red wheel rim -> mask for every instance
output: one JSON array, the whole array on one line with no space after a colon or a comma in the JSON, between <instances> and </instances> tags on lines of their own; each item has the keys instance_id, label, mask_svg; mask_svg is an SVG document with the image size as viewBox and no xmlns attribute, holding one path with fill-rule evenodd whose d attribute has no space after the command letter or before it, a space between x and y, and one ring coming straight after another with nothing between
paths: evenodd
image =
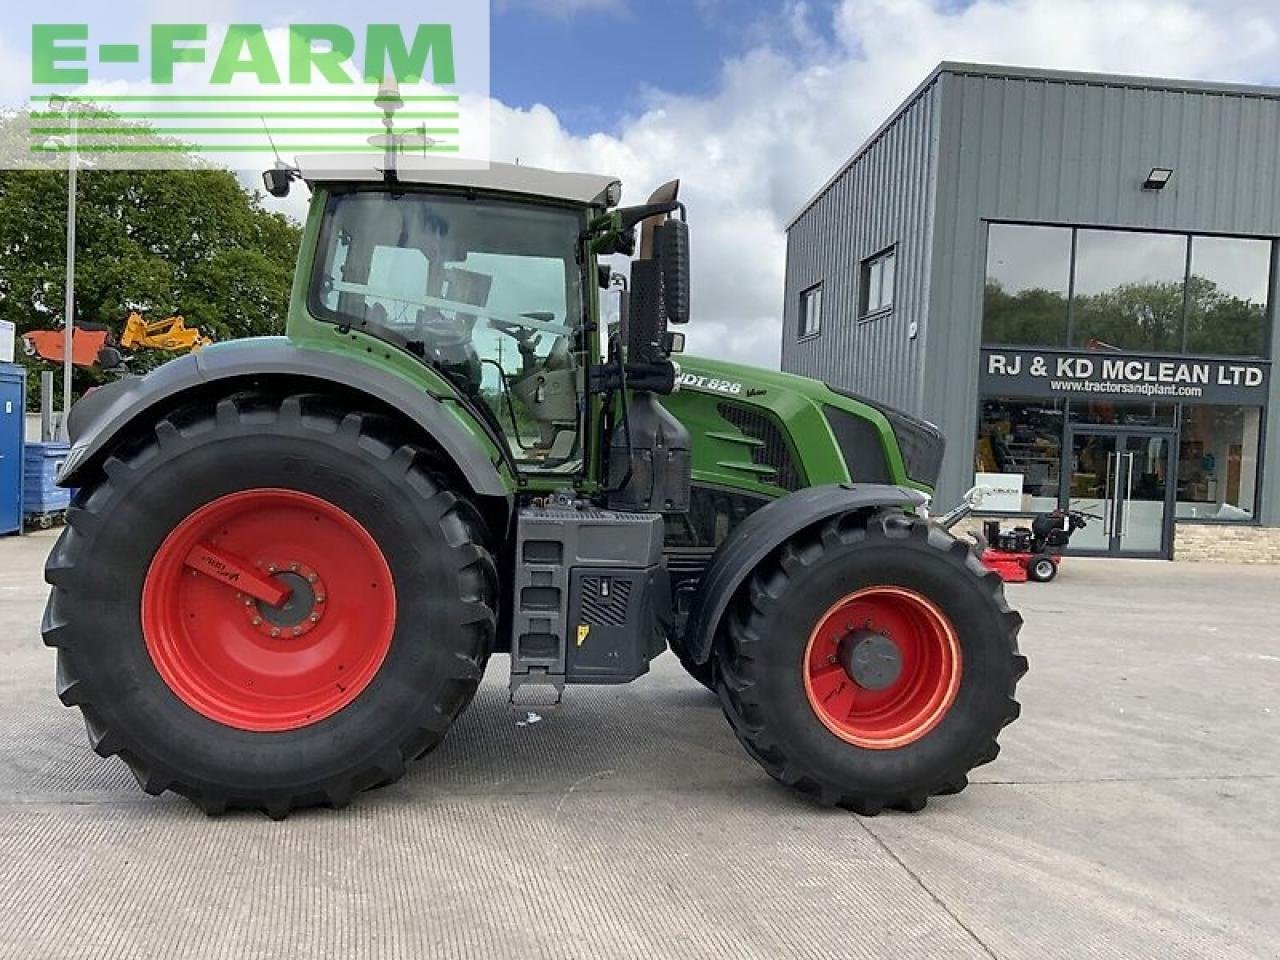
<instances>
[{"instance_id":1,"label":"red wheel rim","mask_svg":"<svg viewBox=\"0 0 1280 960\"><path fill-rule=\"evenodd\" d=\"M150 659L172 692L193 710L218 723L246 731L273 732L297 729L322 721L347 707L369 686L389 652L396 618L395 589L386 559L368 532L346 512L317 497L290 490L262 489L227 495L197 510L170 533L151 562L142 593L142 630ZM211 550L236 559L245 570L293 591L285 604L274 607L235 588L237 584L202 573L191 560L193 550Z\"/></svg>"},{"instance_id":2,"label":"red wheel rim","mask_svg":"<svg viewBox=\"0 0 1280 960\"><path fill-rule=\"evenodd\" d=\"M834 735L856 746L871 749L896 749L920 740L938 726L955 700L961 681L962 659L957 635L949 619L928 599L903 587L881 586L860 590L841 599L824 614L812 632L804 656L805 693L816 716Z\"/></svg>"}]
</instances>

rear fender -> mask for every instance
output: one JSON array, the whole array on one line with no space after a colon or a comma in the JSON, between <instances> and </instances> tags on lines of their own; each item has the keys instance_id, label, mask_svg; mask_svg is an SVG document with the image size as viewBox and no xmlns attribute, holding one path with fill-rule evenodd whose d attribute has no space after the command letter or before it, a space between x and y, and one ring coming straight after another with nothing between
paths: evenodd
<instances>
[{"instance_id":1,"label":"rear fender","mask_svg":"<svg viewBox=\"0 0 1280 960\"><path fill-rule=\"evenodd\" d=\"M68 424L73 445L57 479L60 486L78 487L89 469L101 459L132 423L173 407L188 393L197 393L216 384L257 377L266 380L274 376L313 380L321 390L326 383L367 396L399 412L413 422L447 454L477 496L510 499L510 492L483 445L436 397L403 378L342 354L300 347L282 337L256 341L253 348L222 352L213 348L169 362L144 377L124 378L89 394L73 408Z\"/></svg>"},{"instance_id":2,"label":"rear fender","mask_svg":"<svg viewBox=\"0 0 1280 960\"><path fill-rule=\"evenodd\" d=\"M804 530L829 518L870 509L889 507L912 509L924 506L929 500L925 494L903 487L863 484L844 484L808 488L774 501L754 513L743 522L718 550L700 585L697 606L692 610L684 636L683 646L694 663L703 664L710 659L717 630L735 594L761 562L780 544Z\"/></svg>"}]
</instances>

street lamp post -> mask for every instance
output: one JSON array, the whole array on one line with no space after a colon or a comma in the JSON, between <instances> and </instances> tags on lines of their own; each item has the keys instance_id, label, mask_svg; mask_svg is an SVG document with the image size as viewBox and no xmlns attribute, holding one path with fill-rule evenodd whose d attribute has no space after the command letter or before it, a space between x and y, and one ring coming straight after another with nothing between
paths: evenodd
<instances>
[{"instance_id":1,"label":"street lamp post","mask_svg":"<svg viewBox=\"0 0 1280 960\"><path fill-rule=\"evenodd\" d=\"M72 399L74 328L77 181L78 167L78 119L73 102L66 102L67 114L70 121L70 147L68 153L68 184L64 331L63 395L62 410L57 436L63 441L69 441L68 422Z\"/></svg>"}]
</instances>

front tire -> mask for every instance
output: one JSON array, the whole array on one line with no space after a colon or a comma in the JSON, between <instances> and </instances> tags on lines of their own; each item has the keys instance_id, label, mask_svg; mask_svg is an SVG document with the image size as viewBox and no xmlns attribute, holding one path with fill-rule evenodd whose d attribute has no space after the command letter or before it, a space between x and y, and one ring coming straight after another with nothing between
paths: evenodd
<instances>
[{"instance_id":1,"label":"front tire","mask_svg":"<svg viewBox=\"0 0 1280 960\"><path fill-rule=\"evenodd\" d=\"M718 692L727 717L743 745L771 776L824 802L873 816L885 808L921 810L931 796L957 793L965 788L969 771L996 758L998 732L1020 714L1014 690L1027 665L1016 645L1022 619L1006 605L998 575L985 570L967 545L925 521L893 511L836 518L782 545L741 590L718 642Z\"/></svg>"},{"instance_id":2,"label":"front tire","mask_svg":"<svg viewBox=\"0 0 1280 960\"><path fill-rule=\"evenodd\" d=\"M423 448L398 438L392 425L378 416L344 410L322 397L245 395L174 412L106 460L100 476L81 488L45 570L51 591L43 623L44 642L58 649L57 690L64 704L81 708L95 752L124 759L148 794L177 791L211 813L247 807L281 818L296 807L345 805L357 792L401 778L406 763L435 747L473 696L494 643L496 576L478 512L454 491ZM236 580L201 573L192 559L207 547L291 588L289 601L273 608L235 589Z\"/></svg>"}]
</instances>

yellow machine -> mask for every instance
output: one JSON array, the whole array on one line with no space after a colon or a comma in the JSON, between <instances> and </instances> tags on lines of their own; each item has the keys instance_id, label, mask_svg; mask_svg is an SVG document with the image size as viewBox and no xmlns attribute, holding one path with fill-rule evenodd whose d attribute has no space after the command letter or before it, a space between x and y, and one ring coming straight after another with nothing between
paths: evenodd
<instances>
[{"instance_id":1,"label":"yellow machine","mask_svg":"<svg viewBox=\"0 0 1280 960\"><path fill-rule=\"evenodd\" d=\"M213 340L202 335L199 328L188 328L183 317L175 316L159 321L147 321L139 314L135 312L129 316L120 340L121 347L126 350L151 349L172 352L197 351L212 344Z\"/></svg>"}]
</instances>

